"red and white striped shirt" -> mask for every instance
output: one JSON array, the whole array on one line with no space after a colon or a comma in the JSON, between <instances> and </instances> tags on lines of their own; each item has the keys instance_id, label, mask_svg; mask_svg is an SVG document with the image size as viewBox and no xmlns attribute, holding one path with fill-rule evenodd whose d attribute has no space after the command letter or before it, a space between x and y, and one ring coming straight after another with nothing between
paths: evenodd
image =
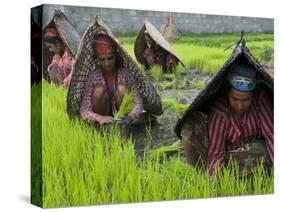
<instances>
[{"instance_id":1,"label":"red and white striped shirt","mask_svg":"<svg viewBox=\"0 0 281 212\"><path fill-rule=\"evenodd\" d=\"M273 112L270 100L265 90L261 90L258 96L252 104L248 112L243 114L238 121L238 116L233 113L227 103L226 99L221 97L213 103L210 109L208 121L208 135L209 139L208 156L208 166L210 175L214 175L214 171L217 166L223 167L224 165L226 152L233 150L236 150L241 147L246 147L246 144L250 142L255 138L261 136L265 139L267 151L272 164L274 156L273 141Z\"/></svg>"}]
</instances>

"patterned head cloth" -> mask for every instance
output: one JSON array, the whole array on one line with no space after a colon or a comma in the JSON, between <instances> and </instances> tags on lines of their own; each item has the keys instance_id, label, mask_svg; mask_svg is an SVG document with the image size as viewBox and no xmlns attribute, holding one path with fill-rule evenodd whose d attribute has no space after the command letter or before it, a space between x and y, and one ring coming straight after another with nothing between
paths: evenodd
<instances>
[{"instance_id":1,"label":"patterned head cloth","mask_svg":"<svg viewBox=\"0 0 281 212\"><path fill-rule=\"evenodd\" d=\"M228 73L227 78L232 88L242 92L248 92L254 90L258 82L257 79L256 72L254 68L248 65L242 64L233 64L230 68Z\"/></svg>"},{"instance_id":2,"label":"patterned head cloth","mask_svg":"<svg viewBox=\"0 0 281 212\"><path fill-rule=\"evenodd\" d=\"M54 27L48 27L45 32L44 37L44 41L50 43L54 43L54 44L58 42L59 41L61 42L62 41L59 36L59 34L56 28Z\"/></svg>"},{"instance_id":3,"label":"patterned head cloth","mask_svg":"<svg viewBox=\"0 0 281 212\"><path fill-rule=\"evenodd\" d=\"M98 34L95 38L93 42L92 46L96 54L97 55L104 54L112 52L115 52L116 48L116 46L115 42L111 37L106 34Z\"/></svg>"},{"instance_id":4,"label":"patterned head cloth","mask_svg":"<svg viewBox=\"0 0 281 212\"><path fill-rule=\"evenodd\" d=\"M56 28L54 27L51 27L47 28L45 33L44 35L45 39L47 37L59 37L59 34Z\"/></svg>"}]
</instances>

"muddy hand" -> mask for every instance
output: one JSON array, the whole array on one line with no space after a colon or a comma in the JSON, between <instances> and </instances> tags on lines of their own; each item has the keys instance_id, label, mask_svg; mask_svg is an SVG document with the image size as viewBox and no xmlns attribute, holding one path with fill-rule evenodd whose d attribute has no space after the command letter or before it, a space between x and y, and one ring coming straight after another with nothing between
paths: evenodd
<instances>
[{"instance_id":1,"label":"muddy hand","mask_svg":"<svg viewBox=\"0 0 281 212\"><path fill-rule=\"evenodd\" d=\"M63 80L63 84L65 87L69 86L70 80L68 77Z\"/></svg>"},{"instance_id":2,"label":"muddy hand","mask_svg":"<svg viewBox=\"0 0 281 212\"><path fill-rule=\"evenodd\" d=\"M101 124L112 123L114 119L112 118L114 117L108 116L99 115L96 119L96 121L100 123Z\"/></svg>"},{"instance_id":3,"label":"muddy hand","mask_svg":"<svg viewBox=\"0 0 281 212\"><path fill-rule=\"evenodd\" d=\"M130 116L126 116L124 117L123 117L117 120L117 123L120 124L128 124L133 123L134 119Z\"/></svg>"},{"instance_id":4,"label":"muddy hand","mask_svg":"<svg viewBox=\"0 0 281 212\"><path fill-rule=\"evenodd\" d=\"M153 55L149 55L149 57L148 55L146 59L148 64L151 68L153 66L155 62L154 57Z\"/></svg>"}]
</instances>

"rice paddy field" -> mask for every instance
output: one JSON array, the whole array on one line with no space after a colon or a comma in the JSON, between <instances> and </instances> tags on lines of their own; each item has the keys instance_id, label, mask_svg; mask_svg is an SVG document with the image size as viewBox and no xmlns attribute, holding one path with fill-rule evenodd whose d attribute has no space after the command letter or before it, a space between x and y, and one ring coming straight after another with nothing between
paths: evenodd
<instances>
[{"instance_id":1,"label":"rice paddy field","mask_svg":"<svg viewBox=\"0 0 281 212\"><path fill-rule=\"evenodd\" d=\"M66 101L67 89L63 87L55 87L44 80L38 84L32 87L31 102L32 106L31 115L32 138L31 147L31 197L32 202L45 208L54 207L107 204L201 198L228 196L266 194L272 194L274 190L274 177L273 170L269 171L262 166L256 167L252 175L238 174L236 163L230 164L215 177L209 177L205 167L199 167L195 168L187 164L183 156L181 144L176 140L170 145L152 149L145 145L143 154L139 155L135 150L135 143L132 137L125 139L120 135L120 125L112 125L102 129L97 129L79 119L70 119L66 112ZM173 46L178 55L186 65L187 69L179 67L174 74L164 75L156 68L151 72L155 85L161 95L164 105L168 112L159 117L160 121L170 114L176 119L186 110L193 98L188 98L184 103L178 99L188 97L188 93L196 95L214 73L220 68L231 53L231 50L223 50L239 39L241 35L237 34L219 34L185 35ZM274 49L273 34L261 33L250 33L243 36L248 40L247 45L250 50L264 66L273 68L274 61L273 56ZM119 39L134 59L133 47L135 36L118 35ZM148 128L147 133L143 135L147 141L153 142ZM178 81L185 75L189 79L185 83Z\"/></svg>"},{"instance_id":2,"label":"rice paddy field","mask_svg":"<svg viewBox=\"0 0 281 212\"><path fill-rule=\"evenodd\" d=\"M213 74L222 66L230 54L232 50L231 48L225 51L224 50L229 47L240 39L240 33L232 33L230 34L190 34L182 36L177 42L172 45L173 48L179 57L188 69L195 70L204 73L209 73ZM261 64L267 67L274 67L274 35L271 33L245 33L244 38L247 46L251 52ZM134 51L134 41L135 37L133 34L129 37L122 35L124 36L118 37L121 42L128 51L135 60Z\"/></svg>"}]
</instances>

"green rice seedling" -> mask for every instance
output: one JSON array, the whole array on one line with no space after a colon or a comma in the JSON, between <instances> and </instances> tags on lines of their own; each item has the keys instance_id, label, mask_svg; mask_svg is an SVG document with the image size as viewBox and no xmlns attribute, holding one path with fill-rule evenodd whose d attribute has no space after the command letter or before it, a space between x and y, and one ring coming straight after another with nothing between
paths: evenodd
<instances>
[{"instance_id":1,"label":"green rice seedling","mask_svg":"<svg viewBox=\"0 0 281 212\"><path fill-rule=\"evenodd\" d=\"M233 33L216 33L212 34L208 33L197 34L188 33L190 34L184 34L178 42L183 43L195 44L196 45L210 47L220 47L225 48L229 46L240 39L241 33L237 32ZM245 33L244 36L247 42L256 41L272 41L274 37L272 33Z\"/></svg>"},{"instance_id":2,"label":"green rice seedling","mask_svg":"<svg viewBox=\"0 0 281 212\"><path fill-rule=\"evenodd\" d=\"M174 83L170 82L163 82L165 83L161 83L160 86L163 90L168 90L173 89L174 85L173 87Z\"/></svg>"},{"instance_id":3,"label":"green rice seedling","mask_svg":"<svg viewBox=\"0 0 281 212\"><path fill-rule=\"evenodd\" d=\"M147 151L147 153L148 157L152 160L155 160L157 158L159 161L159 158L164 159L165 156L172 153L178 153L183 151L182 146L180 142L177 142L173 144L168 146L163 146L156 149L152 149Z\"/></svg>"},{"instance_id":4,"label":"green rice seedling","mask_svg":"<svg viewBox=\"0 0 281 212\"><path fill-rule=\"evenodd\" d=\"M174 74L163 74L162 77L164 80L168 80L171 81L176 79L176 75Z\"/></svg>"},{"instance_id":5,"label":"green rice seedling","mask_svg":"<svg viewBox=\"0 0 281 212\"><path fill-rule=\"evenodd\" d=\"M196 80L192 82L191 82L189 87L192 89L199 89L199 90L205 87L205 82L201 80Z\"/></svg>"},{"instance_id":6,"label":"green rice seedling","mask_svg":"<svg viewBox=\"0 0 281 212\"><path fill-rule=\"evenodd\" d=\"M42 206L43 201L42 200L43 196L42 189L43 182L42 177L42 81L38 84L32 86L31 91L31 202L36 205Z\"/></svg>"},{"instance_id":7,"label":"green rice seedling","mask_svg":"<svg viewBox=\"0 0 281 212\"><path fill-rule=\"evenodd\" d=\"M269 170L265 169L266 168L262 165L263 163L263 161L261 161L258 165L258 166L253 169L252 182L253 189L255 193L256 194L260 194L273 193L274 189L274 176L273 169Z\"/></svg>"},{"instance_id":8,"label":"green rice seedling","mask_svg":"<svg viewBox=\"0 0 281 212\"><path fill-rule=\"evenodd\" d=\"M183 114L186 110L188 106L186 104L176 103L175 103L173 107L171 108L176 111L176 113L180 116L184 115Z\"/></svg>"},{"instance_id":9,"label":"green rice seedling","mask_svg":"<svg viewBox=\"0 0 281 212\"><path fill-rule=\"evenodd\" d=\"M32 125L31 137L32 146L31 150L32 158L31 167L32 201L46 207L58 207L120 203L197 198L202 198L222 196L265 194L274 193L274 176L272 170L267 171L262 165L253 170L252 175L239 176L228 165L220 175L210 178L205 167L199 167L195 168L187 164L182 156L182 150L176 148L172 150L167 147L151 150L147 147L143 156L136 156L134 142L130 139L122 140L118 126L112 125L105 132L77 118L70 119L66 112L66 102L67 88L53 86L44 81L40 84L32 87L31 99L33 107L31 113ZM180 58L187 63L194 61L194 69L201 68L201 73L215 73L217 67L222 64L232 50L222 51L238 37L240 33L236 34L208 35L186 35L174 46ZM273 43L272 34L249 33L246 37L257 42L252 46L262 53L257 47L258 41L265 40ZM133 47L134 37L126 36L122 46L130 48L134 58ZM164 105L172 109L176 107L174 101L167 99L163 99ZM152 141L151 128L147 127L147 134L148 140ZM267 48L271 49L270 44L261 42ZM259 57L267 57L270 51ZM172 151L177 151L172 156L168 155ZM182 105L184 111L189 105ZM188 70L183 70L188 74Z\"/></svg>"},{"instance_id":10,"label":"green rice seedling","mask_svg":"<svg viewBox=\"0 0 281 212\"><path fill-rule=\"evenodd\" d=\"M186 83L184 81L175 79L176 80L171 81L173 82L168 81L164 81L159 83L161 88L164 90L168 90L172 89L176 90L177 89L184 89L186 85Z\"/></svg>"},{"instance_id":11,"label":"green rice seedling","mask_svg":"<svg viewBox=\"0 0 281 212\"><path fill-rule=\"evenodd\" d=\"M215 177L216 191L217 196L226 196L243 195L264 194L268 194L273 192L273 179L274 179L272 170L268 172L265 171L265 167L261 164L253 168L251 173L247 173L244 171L240 170L236 162L237 161L230 161L224 169L221 169Z\"/></svg>"},{"instance_id":12,"label":"green rice seedling","mask_svg":"<svg viewBox=\"0 0 281 212\"><path fill-rule=\"evenodd\" d=\"M187 34L182 36L180 40L176 42L173 46L177 55L181 60L187 67L189 69L196 70L200 72L209 73L213 74L223 65L225 61L231 53L231 49L224 51L224 50L236 41L240 40L240 33L206 34ZM274 48L274 38L272 33L246 33L244 36L247 42L247 46L263 65L264 63L264 58L263 53L267 48L272 49ZM122 37L121 35L120 39L124 41L124 46L132 56L135 59L133 48L134 39L131 39L126 36ZM183 66L179 65L177 66L175 74L178 75L185 70ZM273 62L268 63L272 68ZM258 46L259 50L255 50Z\"/></svg>"},{"instance_id":13,"label":"green rice seedling","mask_svg":"<svg viewBox=\"0 0 281 212\"><path fill-rule=\"evenodd\" d=\"M180 49L182 48L179 43L177 47L179 53L184 58L183 61L186 65L188 69L195 70L205 73L215 73L223 64L229 55L229 53L228 52L224 52L222 48L208 47L198 46L190 44L185 44L186 49ZM187 51L189 52L191 53L187 53Z\"/></svg>"},{"instance_id":14,"label":"green rice seedling","mask_svg":"<svg viewBox=\"0 0 281 212\"><path fill-rule=\"evenodd\" d=\"M170 108L176 112L178 112L176 113L180 116L181 115L183 115L183 114L186 110L188 106L189 105L179 103L175 103L173 100L169 99L165 98L167 99L163 99L162 101L164 105Z\"/></svg>"},{"instance_id":15,"label":"green rice seedling","mask_svg":"<svg viewBox=\"0 0 281 212\"><path fill-rule=\"evenodd\" d=\"M125 116L131 111L132 111L134 104L134 98L132 92L126 92L126 93L123 98L119 109L117 113L115 114L115 118L117 119L123 116Z\"/></svg>"},{"instance_id":16,"label":"green rice seedling","mask_svg":"<svg viewBox=\"0 0 281 212\"><path fill-rule=\"evenodd\" d=\"M150 71L152 76L155 81L158 81L162 79L163 77L162 71L162 67L159 65L155 65L148 71Z\"/></svg>"},{"instance_id":17,"label":"green rice seedling","mask_svg":"<svg viewBox=\"0 0 281 212\"><path fill-rule=\"evenodd\" d=\"M173 100L169 99L165 98L167 99L163 99L162 101L165 106L172 107L174 104Z\"/></svg>"},{"instance_id":18,"label":"green rice seedling","mask_svg":"<svg viewBox=\"0 0 281 212\"><path fill-rule=\"evenodd\" d=\"M128 40L124 42L122 46L126 49L130 56L136 61L137 61L135 56L134 49L134 41L131 39L126 39Z\"/></svg>"},{"instance_id":19,"label":"green rice seedling","mask_svg":"<svg viewBox=\"0 0 281 212\"><path fill-rule=\"evenodd\" d=\"M236 183L238 182L239 176L238 177L239 169L237 163L234 162L236 161L232 161L232 162L228 164L227 169L221 169L217 171L218 184L220 187L220 192L227 196L235 195L236 191L236 187L237 187ZM220 195L219 192L218 195Z\"/></svg>"}]
</instances>

